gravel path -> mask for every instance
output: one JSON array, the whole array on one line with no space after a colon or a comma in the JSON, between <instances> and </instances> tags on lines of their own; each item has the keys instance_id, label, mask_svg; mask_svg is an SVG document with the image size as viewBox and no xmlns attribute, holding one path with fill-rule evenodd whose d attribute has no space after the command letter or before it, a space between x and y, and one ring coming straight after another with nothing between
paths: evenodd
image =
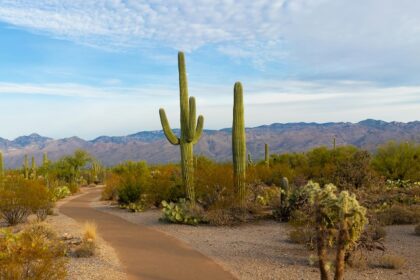
<instances>
[{"instance_id":1,"label":"gravel path","mask_svg":"<svg viewBox=\"0 0 420 280\"><path fill-rule=\"evenodd\" d=\"M127 279L126 275L114 249L102 239L100 235L96 239L97 248L96 253L93 257L85 258L70 258L68 265L68 275L67 280L123 280ZM57 215L52 216L48 216L47 221L58 234L63 235L66 233L75 236L82 237L82 229L83 225L78 223L74 220L60 213L58 209L54 209ZM69 197L57 203L57 207L67 202L80 196L80 195Z\"/></svg>"},{"instance_id":2,"label":"gravel path","mask_svg":"<svg viewBox=\"0 0 420 280\"><path fill-rule=\"evenodd\" d=\"M90 206L91 202L99 199L101 188L96 188L60 206L60 211L66 215L72 217L81 222L88 221L94 221L98 226L98 232L116 251L127 273L128 279L175 280L179 279L186 280L234 280L235 278L228 272L224 270L212 260L179 240L156 230L140 224L135 224L113 215L96 210Z\"/></svg>"},{"instance_id":3,"label":"gravel path","mask_svg":"<svg viewBox=\"0 0 420 280\"><path fill-rule=\"evenodd\" d=\"M301 245L293 244L288 241L288 232L290 228L287 224L280 224L273 221L262 221L254 224L235 227L187 226L161 223L157 221L161 214L159 210L152 210L142 213L131 213L109 205L105 202L96 202L94 208L123 218L131 222L148 226L175 237L187 243L204 254L212 258L239 279L248 280L259 279L263 280L280 279L319 279L318 268L309 266L308 255L317 253L308 251ZM407 265L402 270L389 270L376 267L382 252L370 253L369 258L369 267L364 269L347 268L346 273L346 279L383 279L388 280L401 279L420 280L420 238L413 234L414 226L395 226L387 228L388 235L386 239L387 254L397 254L403 256L407 261Z\"/></svg>"}]
</instances>

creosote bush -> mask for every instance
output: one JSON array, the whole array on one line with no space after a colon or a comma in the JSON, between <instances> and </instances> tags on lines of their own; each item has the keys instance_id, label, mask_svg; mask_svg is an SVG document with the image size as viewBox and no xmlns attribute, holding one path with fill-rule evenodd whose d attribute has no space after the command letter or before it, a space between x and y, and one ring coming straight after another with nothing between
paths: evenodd
<instances>
[{"instance_id":1,"label":"creosote bush","mask_svg":"<svg viewBox=\"0 0 420 280\"><path fill-rule=\"evenodd\" d=\"M10 225L14 225L25 221L29 214L36 214L40 220L45 219L47 214L53 206L51 194L46 187L43 181L39 180L29 180L17 175L10 175L4 179L0 188L0 216Z\"/></svg>"},{"instance_id":2,"label":"creosote bush","mask_svg":"<svg viewBox=\"0 0 420 280\"><path fill-rule=\"evenodd\" d=\"M28 225L24 230L18 233L13 233L10 231L3 231L0 235L0 279L15 280L37 280L52 279L54 280L65 279L66 273L65 245L57 238L54 232L45 225L36 223Z\"/></svg>"}]
</instances>

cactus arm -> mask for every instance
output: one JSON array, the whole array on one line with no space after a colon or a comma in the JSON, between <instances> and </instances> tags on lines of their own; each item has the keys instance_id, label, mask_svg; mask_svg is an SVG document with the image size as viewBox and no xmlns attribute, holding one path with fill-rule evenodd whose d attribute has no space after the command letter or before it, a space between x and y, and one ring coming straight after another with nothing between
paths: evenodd
<instances>
[{"instance_id":1,"label":"cactus arm","mask_svg":"<svg viewBox=\"0 0 420 280\"><path fill-rule=\"evenodd\" d=\"M201 114L198 118L196 127L195 134L193 140L193 144L196 144L199 140L201 136L203 131L204 122L204 118Z\"/></svg>"},{"instance_id":2,"label":"cactus arm","mask_svg":"<svg viewBox=\"0 0 420 280\"><path fill-rule=\"evenodd\" d=\"M187 141L189 142L193 142L196 130L196 104L195 99L194 97L190 97L189 100L189 116Z\"/></svg>"},{"instance_id":3,"label":"cactus arm","mask_svg":"<svg viewBox=\"0 0 420 280\"><path fill-rule=\"evenodd\" d=\"M175 135L170 127L168 120L166 116L165 110L161 108L159 111L160 117L161 122L164 133L169 142L174 145L179 145L180 143L180 139Z\"/></svg>"}]
</instances>

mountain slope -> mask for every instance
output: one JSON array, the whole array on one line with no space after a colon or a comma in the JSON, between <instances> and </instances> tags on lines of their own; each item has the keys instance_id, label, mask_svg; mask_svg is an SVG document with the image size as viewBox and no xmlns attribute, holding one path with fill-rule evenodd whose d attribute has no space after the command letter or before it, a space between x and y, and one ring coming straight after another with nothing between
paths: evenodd
<instances>
[{"instance_id":1,"label":"mountain slope","mask_svg":"<svg viewBox=\"0 0 420 280\"><path fill-rule=\"evenodd\" d=\"M373 151L377 146L391 140L420 142L420 121L406 123L396 122L387 122L369 119L356 123L288 123L284 124L278 123L251 128L247 128L247 148L254 159L262 158L264 151L264 143L269 143L271 153L279 153L304 151L319 146L331 146L334 137L336 137L337 145L352 145ZM126 136L102 136L90 141L86 141L78 137L74 137L55 140L35 134L19 137L12 141L0 137L0 148L4 154L6 166L15 168L21 166L24 154L33 155L39 163L44 152L48 153L50 159L55 160L80 148L86 150L107 165L113 165L126 160L145 160L151 163L179 161L179 148L168 143L162 131L144 131ZM231 160L231 138L230 129L222 129L220 130L205 130L202 138L195 147L195 153L204 155L222 161ZM174 132L179 133L179 129Z\"/></svg>"}]
</instances>

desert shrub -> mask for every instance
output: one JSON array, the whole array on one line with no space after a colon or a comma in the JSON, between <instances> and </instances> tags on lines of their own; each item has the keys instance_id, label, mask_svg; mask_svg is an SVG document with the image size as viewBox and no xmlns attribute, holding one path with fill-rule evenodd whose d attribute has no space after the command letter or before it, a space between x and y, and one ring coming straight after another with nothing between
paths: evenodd
<instances>
[{"instance_id":1,"label":"desert shrub","mask_svg":"<svg viewBox=\"0 0 420 280\"><path fill-rule=\"evenodd\" d=\"M234 225L238 223L238 221L234 216L232 213L231 209L227 208L213 208L215 209L210 209L205 212L203 218L203 220L207 222L209 224L215 226L230 226Z\"/></svg>"},{"instance_id":2,"label":"desert shrub","mask_svg":"<svg viewBox=\"0 0 420 280\"><path fill-rule=\"evenodd\" d=\"M163 216L162 220L173 223L185 224L190 225L196 225L202 221L202 213L201 209L197 206L192 206L190 202L189 202L184 199L180 199L178 203L162 201L162 205L163 209L162 210Z\"/></svg>"},{"instance_id":3,"label":"desert shrub","mask_svg":"<svg viewBox=\"0 0 420 280\"><path fill-rule=\"evenodd\" d=\"M116 174L111 172L112 173L108 173L105 179L105 186L101 194L101 199L104 200L111 200L116 201L118 198L118 187L120 184L120 176Z\"/></svg>"},{"instance_id":4,"label":"desert shrub","mask_svg":"<svg viewBox=\"0 0 420 280\"><path fill-rule=\"evenodd\" d=\"M185 197L185 193L183 189L182 184L181 171L179 166L174 164L167 164L153 167L151 171L151 180L150 187L148 191L148 195L150 196L150 199L155 206L159 206L162 200L169 201L176 201L180 198Z\"/></svg>"},{"instance_id":5,"label":"desert shrub","mask_svg":"<svg viewBox=\"0 0 420 280\"><path fill-rule=\"evenodd\" d=\"M416 205L409 206L397 205L393 205L392 207L384 209L377 214L377 218L382 225L388 225L409 224L414 224L420 221L420 206Z\"/></svg>"},{"instance_id":6,"label":"desert shrub","mask_svg":"<svg viewBox=\"0 0 420 280\"><path fill-rule=\"evenodd\" d=\"M116 188L117 188L118 200L119 204L127 204L136 202L140 200L141 195L145 193L149 185L150 179L150 173L146 163L144 162L127 162L116 166L112 171L119 176Z\"/></svg>"},{"instance_id":7,"label":"desert shrub","mask_svg":"<svg viewBox=\"0 0 420 280\"><path fill-rule=\"evenodd\" d=\"M314 249L315 236L316 238L315 231L312 229L303 227L305 228L295 229L294 229L289 232L289 238L292 243L301 244L307 245L310 249Z\"/></svg>"},{"instance_id":8,"label":"desert shrub","mask_svg":"<svg viewBox=\"0 0 420 280\"><path fill-rule=\"evenodd\" d=\"M70 195L71 195L71 193L70 189L66 186L56 186L51 188L52 197L53 201L57 201L66 197Z\"/></svg>"},{"instance_id":9,"label":"desert shrub","mask_svg":"<svg viewBox=\"0 0 420 280\"><path fill-rule=\"evenodd\" d=\"M212 208L212 209L219 208L226 208L231 207L235 204L234 200L233 179L233 170L231 164L220 164L203 157L199 157L197 160L195 178L196 193L197 201L203 206L205 210Z\"/></svg>"},{"instance_id":10,"label":"desert shrub","mask_svg":"<svg viewBox=\"0 0 420 280\"><path fill-rule=\"evenodd\" d=\"M405 265L406 261L403 257L396 255L385 255L381 257L379 261L379 266L384 268L391 269L399 269L403 267Z\"/></svg>"},{"instance_id":11,"label":"desert shrub","mask_svg":"<svg viewBox=\"0 0 420 280\"><path fill-rule=\"evenodd\" d=\"M65 279L66 273L65 265L66 261L64 257L65 253L65 246L56 236L53 232L44 225L40 224L31 224L22 231L15 234L10 231L4 231L0 236L0 279L17 280L38 280L51 279L56 280L61 279Z\"/></svg>"},{"instance_id":12,"label":"desert shrub","mask_svg":"<svg viewBox=\"0 0 420 280\"><path fill-rule=\"evenodd\" d=\"M420 181L420 145L412 143L404 142L398 143L391 141L384 145L379 147L373 159L372 164L373 166L380 174L388 179L397 180L405 180Z\"/></svg>"},{"instance_id":13,"label":"desert shrub","mask_svg":"<svg viewBox=\"0 0 420 280\"><path fill-rule=\"evenodd\" d=\"M53 206L52 199L50 193L42 181L38 180L26 180L20 176L9 176L3 181L3 185L0 188L0 216L5 219L8 224L13 225L20 223L26 220L27 216L32 213L36 214L40 220L45 219L47 214Z\"/></svg>"},{"instance_id":14,"label":"desert shrub","mask_svg":"<svg viewBox=\"0 0 420 280\"><path fill-rule=\"evenodd\" d=\"M420 236L420 224L416 225L416 226L414 230L415 234L418 236Z\"/></svg>"},{"instance_id":15,"label":"desert shrub","mask_svg":"<svg viewBox=\"0 0 420 280\"><path fill-rule=\"evenodd\" d=\"M83 258L90 257L94 255L96 250L96 246L95 242L97 237L97 226L95 223L91 222L86 222L83 227L83 236L81 244L76 247L73 252L73 256L77 258Z\"/></svg>"}]
</instances>

